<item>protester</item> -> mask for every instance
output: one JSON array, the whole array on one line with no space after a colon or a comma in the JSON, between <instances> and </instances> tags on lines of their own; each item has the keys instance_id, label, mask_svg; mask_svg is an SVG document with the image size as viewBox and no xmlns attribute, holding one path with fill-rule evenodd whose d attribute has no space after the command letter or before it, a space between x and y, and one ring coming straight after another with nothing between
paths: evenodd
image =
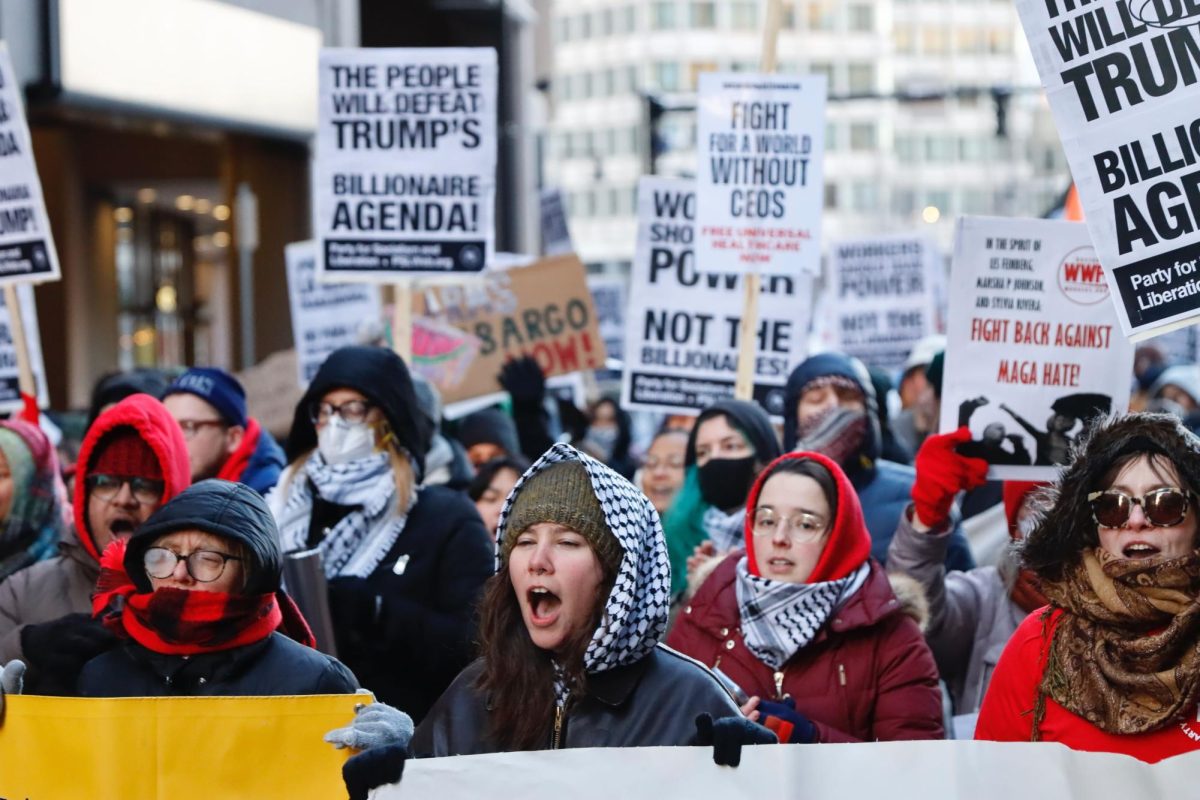
<instances>
[{"instance_id":1,"label":"protester","mask_svg":"<svg viewBox=\"0 0 1200 800\"><path fill-rule=\"evenodd\" d=\"M726 400L712 404L700 414L688 440L685 456L686 472L683 484L665 516L664 527L671 564L671 595L678 595L688 587L688 558L694 556L693 571L704 561L742 545L745 499L760 469L779 455L779 445L769 418L760 406L750 401Z\"/></svg>"},{"instance_id":2,"label":"protester","mask_svg":"<svg viewBox=\"0 0 1200 800\"><path fill-rule=\"evenodd\" d=\"M467 491L468 497L473 501L485 527L494 539L496 535L501 511L508 496L520 477L530 467L526 461L509 456L503 456L487 462L480 466Z\"/></svg>"},{"instance_id":3,"label":"protester","mask_svg":"<svg viewBox=\"0 0 1200 800\"><path fill-rule=\"evenodd\" d=\"M417 729L410 750L417 757L584 747L672 746L703 743L723 745L772 741L775 737L740 718L736 704L714 676L696 663L658 644L667 624L669 567L658 517L648 500L614 471L568 445L556 444L523 476L505 505L499 530L500 569L489 582L481 607L481 657L460 674ZM358 764L370 751L347 762L348 784ZM405 754L397 748L391 757L402 762Z\"/></svg>"},{"instance_id":4,"label":"protester","mask_svg":"<svg viewBox=\"0 0 1200 800\"><path fill-rule=\"evenodd\" d=\"M100 553L115 539L127 538L161 505L190 485L187 449L180 428L158 399L135 393L101 414L85 435L79 456L79 489L74 496L74 528L64 530L58 556L19 571L0 584L0 664L18 658L28 663L27 687L30 691L68 694L73 691L82 665L113 644L113 636L91 617L91 596L98 576Z\"/></svg>"},{"instance_id":5,"label":"protester","mask_svg":"<svg viewBox=\"0 0 1200 800\"><path fill-rule=\"evenodd\" d=\"M836 462L818 453L789 453L771 463L759 476L747 500L745 547L724 558L679 616L666 643L725 674L751 698L742 710L778 734L780 741L794 743L837 742L942 738L942 703L935 663L916 621L905 610L882 567L870 557L871 544L855 490Z\"/></svg>"},{"instance_id":6,"label":"protester","mask_svg":"<svg viewBox=\"0 0 1200 800\"><path fill-rule=\"evenodd\" d=\"M975 738L1002 741L1058 741L1075 749L1121 753L1151 762L1200 748L1195 719L1200 693L1200 632L1196 610L1200 583L1196 499L1200 486L1200 442L1175 418L1143 412L1095 423L1076 445L1073 459L1056 485L1048 509L1027 538L1021 553L1024 565L1036 572L1050 605L1029 615L1013 635L998 663L980 713Z\"/></svg>"},{"instance_id":7,"label":"protester","mask_svg":"<svg viewBox=\"0 0 1200 800\"><path fill-rule=\"evenodd\" d=\"M898 464L911 464L913 459L913 451L904 443L897 438L891 427L888 405L888 396L894 392L890 377L883 369L869 368L869 374L873 389L877 398L877 406L881 437L881 457Z\"/></svg>"},{"instance_id":8,"label":"protester","mask_svg":"<svg viewBox=\"0 0 1200 800\"><path fill-rule=\"evenodd\" d=\"M784 449L815 451L828 456L840 466L857 492L871 539L871 556L885 564L890 541L902 513L907 505L917 475L913 468L880 458L881 437L876 397L866 369L858 360L840 353L827 352L810 357L794 369L787 383L784 410ZM948 569L967 570L975 566L966 540L957 524L951 534L946 563Z\"/></svg>"},{"instance_id":9,"label":"protester","mask_svg":"<svg viewBox=\"0 0 1200 800\"><path fill-rule=\"evenodd\" d=\"M636 468L630 453L632 424L628 413L621 409L613 397L604 397L592 404L589 409L587 429L578 445L580 449L604 463L627 479L632 478Z\"/></svg>"},{"instance_id":10,"label":"protester","mask_svg":"<svg viewBox=\"0 0 1200 800\"><path fill-rule=\"evenodd\" d=\"M512 419L502 410L495 408L488 408L468 415L459 421L457 432L458 440L466 450L468 459L475 468L497 457L508 456L520 457L522 454L518 440L516 427Z\"/></svg>"},{"instance_id":11,"label":"protester","mask_svg":"<svg viewBox=\"0 0 1200 800\"><path fill-rule=\"evenodd\" d=\"M59 471L55 449L45 434L37 426L18 420L0 421L0 583L19 570L52 557L56 554L61 535L69 523L65 489Z\"/></svg>"},{"instance_id":12,"label":"protester","mask_svg":"<svg viewBox=\"0 0 1200 800\"><path fill-rule=\"evenodd\" d=\"M646 453L637 483L652 503L660 515L664 515L678 493L683 483L685 476L686 457L689 431L676 428L669 428L660 431L653 439Z\"/></svg>"},{"instance_id":13,"label":"protester","mask_svg":"<svg viewBox=\"0 0 1200 800\"><path fill-rule=\"evenodd\" d=\"M109 373L100 378L93 387L87 419L87 429L91 427L100 414L132 394L144 393L160 400L172 380L163 370L151 368L137 368L133 370Z\"/></svg>"},{"instance_id":14,"label":"protester","mask_svg":"<svg viewBox=\"0 0 1200 800\"><path fill-rule=\"evenodd\" d=\"M980 459L964 457L955 448L970 439L969 430L961 429L953 433L928 437L917 456L919 475L942 475L942 504L922 505L918 512L911 505L901 519L888 550L889 569L904 572L920 582L929 602L929 621L925 633L942 677L950 689L957 725L967 732L979 707L1003 648L1026 615L1047 604L1032 573L1020 568L1011 550L1000 566L982 566L966 572L946 570L944 565L951 527L949 509L956 493L982 485L989 465ZM1043 484L1028 482L1006 482L1002 490L1010 538L1018 543L1037 518L1031 498ZM937 462L932 469L925 469L928 461Z\"/></svg>"},{"instance_id":15,"label":"protester","mask_svg":"<svg viewBox=\"0 0 1200 800\"><path fill-rule=\"evenodd\" d=\"M425 474L421 485L440 485L459 490L466 490L474 477L474 472L463 447L455 440L444 435L441 430L442 416L442 401L438 388L417 372L411 373L418 404L433 431L430 448L425 457Z\"/></svg>"},{"instance_id":16,"label":"protester","mask_svg":"<svg viewBox=\"0 0 1200 800\"><path fill-rule=\"evenodd\" d=\"M1192 364L1170 366L1161 371L1149 389L1148 411L1172 414L1179 418L1192 433L1200 433L1200 365Z\"/></svg>"},{"instance_id":17,"label":"protester","mask_svg":"<svg viewBox=\"0 0 1200 800\"><path fill-rule=\"evenodd\" d=\"M339 657L379 699L402 708L419 720L468 660L475 633L472 616L478 594L494 566L494 548L475 509L462 493L439 486L419 487L431 433L427 418L418 407L408 369L393 351L375 347L347 347L334 351L321 366L296 409L286 449L291 463L267 501L277 522L284 552L318 548L322 558Z\"/></svg>"},{"instance_id":18,"label":"protester","mask_svg":"<svg viewBox=\"0 0 1200 800\"><path fill-rule=\"evenodd\" d=\"M285 463L283 450L257 420L248 416L244 389L238 380L222 369L195 367L182 374L164 392L163 403L182 429L187 442L192 482L213 478L241 482L263 495L274 486Z\"/></svg>"},{"instance_id":19,"label":"protester","mask_svg":"<svg viewBox=\"0 0 1200 800\"><path fill-rule=\"evenodd\" d=\"M299 695L352 693L359 687L350 671L335 659L312 649L316 642L296 606L281 589L282 560L275 523L262 497L245 485L221 480L207 480L194 485L163 505L127 540L116 540L103 554L93 612L123 643L86 663L80 676L79 695L95 697Z\"/></svg>"},{"instance_id":20,"label":"protester","mask_svg":"<svg viewBox=\"0 0 1200 800\"><path fill-rule=\"evenodd\" d=\"M916 343L904 365L898 388L902 411L892 421L891 428L898 441L911 453L915 453L928 435L937 431L939 422L939 404L936 389L928 374L928 370L938 355L944 352L947 338L939 333L924 338Z\"/></svg>"}]
</instances>

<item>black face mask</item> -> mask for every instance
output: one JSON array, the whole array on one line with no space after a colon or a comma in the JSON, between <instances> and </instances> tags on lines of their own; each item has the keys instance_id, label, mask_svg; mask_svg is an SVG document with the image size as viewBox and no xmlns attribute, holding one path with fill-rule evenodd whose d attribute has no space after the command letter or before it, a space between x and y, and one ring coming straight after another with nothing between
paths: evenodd
<instances>
[{"instance_id":1,"label":"black face mask","mask_svg":"<svg viewBox=\"0 0 1200 800\"><path fill-rule=\"evenodd\" d=\"M751 488L756 474L754 455L738 459L714 459L699 467L698 473L701 496L705 502L723 511L734 509L744 504Z\"/></svg>"}]
</instances>

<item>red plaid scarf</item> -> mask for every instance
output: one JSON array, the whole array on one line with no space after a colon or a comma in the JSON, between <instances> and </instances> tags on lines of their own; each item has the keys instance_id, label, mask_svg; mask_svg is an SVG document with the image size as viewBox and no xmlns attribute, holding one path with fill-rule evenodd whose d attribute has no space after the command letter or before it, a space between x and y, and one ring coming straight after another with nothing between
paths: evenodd
<instances>
[{"instance_id":1,"label":"red plaid scarf","mask_svg":"<svg viewBox=\"0 0 1200 800\"><path fill-rule=\"evenodd\" d=\"M171 655L189 655L226 650L261 641L277 629L303 644L315 648L315 640L306 622L292 600L283 592L255 595L245 595L163 588L150 593L138 592L124 568L125 540L115 540L102 555L96 592L93 596L93 614L120 638L130 638L153 652Z\"/></svg>"}]
</instances>

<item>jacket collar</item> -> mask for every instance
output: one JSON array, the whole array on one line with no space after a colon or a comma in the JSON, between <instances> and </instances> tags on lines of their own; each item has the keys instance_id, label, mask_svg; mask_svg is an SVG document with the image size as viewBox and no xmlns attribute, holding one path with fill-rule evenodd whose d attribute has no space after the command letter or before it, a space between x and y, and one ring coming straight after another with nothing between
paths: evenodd
<instances>
[{"instance_id":1,"label":"jacket collar","mask_svg":"<svg viewBox=\"0 0 1200 800\"><path fill-rule=\"evenodd\" d=\"M642 678L651 661L648 656L626 666L620 666L598 673L587 675L588 694L600 702L611 707L618 707L624 704Z\"/></svg>"}]
</instances>

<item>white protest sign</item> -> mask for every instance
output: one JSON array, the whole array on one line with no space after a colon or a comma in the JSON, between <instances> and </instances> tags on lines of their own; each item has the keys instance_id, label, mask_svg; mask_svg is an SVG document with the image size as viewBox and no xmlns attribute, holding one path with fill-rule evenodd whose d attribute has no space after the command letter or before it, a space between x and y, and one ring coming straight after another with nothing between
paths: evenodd
<instances>
[{"instance_id":1,"label":"white protest sign","mask_svg":"<svg viewBox=\"0 0 1200 800\"><path fill-rule=\"evenodd\" d=\"M314 241L287 244L285 250L291 314L297 359L299 385L306 388L329 353L341 347L358 343L361 325L379 322L383 318L379 287L365 284L335 284L321 283L316 280L317 245Z\"/></svg>"},{"instance_id":2,"label":"white protest sign","mask_svg":"<svg viewBox=\"0 0 1200 800\"><path fill-rule=\"evenodd\" d=\"M1192 796L1200 755L1189 752L1151 765L1125 755L1076 751L1054 742L1004 743L981 741L911 741L798 746L774 745L743 747L739 768L715 765L711 747L583 748L407 760L401 782L373 790L372 800L436 797L440 800L473 800L480 797L519 797L525 800L613 800L661 800L665 798L853 798L884 797L894 800L1060 800L1064 798L1170 800Z\"/></svg>"},{"instance_id":3,"label":"white protest sign","mask_svg":"<svg viewBox=\"0 0 1200 800\"><path fill-rule=\"evenodd\" d=\"M738 355L739 302L744 276L707 267L694 252L696 197L690 181L642 177L638 186L638 240L631 272L622 387L622 407L696 414L716 401L733 397ZM784 385L792 369L805 358L812 289L811 275L796 274L765 277L759 304L758 340L753 397L776 419L783 416Z\"/></svg>"},{"instance_id":4,"label":"white protest sign","mask_svg":"<svg viewBox=\"0 0 1200 800\"><path fill-rule=\"evenodd\" d=\"M33 287L28 284L19 284L16 289L23 324L31 371L37 388L37 403L40 408L46 408L49 404L48 392ZM0 412L9 412L20 409L24 406L20 395L19 372L16 349L11 330L11 319L0 295Z\"/></svg>"},{"instance_id":5,"label":"white protest sign","mask_svg":"<svg viewBox=\"0 0 1200 800\"><path fill-rule=\"evenodd\" d=\"M1134 346L1122 335L1098 259L1084 224L1064 221L1006 218L966 217L959 219L950 282L951 297L941 405L940 431L947 432L967 424L974 440L958 448L961 453L985 458L993 465L988 475L997 479L1052 480L1056 474L1055 466L1067 463L1070 447L1089 417L1110 411L1125 412L1128 407Z\"/></svg>"},{"instance_id":6,"label":"white protest sign","mask_svg":"<svg viewBox=\"0 0 1200 800\"><path fill-rule=\"evenodd\" d=\"M1124 333L1141 338L1153 331L1200 315L1200 115L1200 6L1193 0L1018 0L1017 7L1062 139L1095 248L1108 275Z\"/></svg>"},{"instance_id":7,"label":"white protest sign","mask_svg":"<svg viewBox=\"0 0 1200 800\"><path fill-rule=\"evenodd\" d=\"M570 233L565 201L561 189L554 187L542 188L540 193L541 251L543 256L559 255L574 252L574 247Z\"/></svg>"},{"instance_id":8,"label":"white protest sign","mask_svg":"<svg viewBox=\"0 0 1200 800\"><path fill-rule=\"evenodd\" d=\"M833 348L858 358L869 366L890 370L901 369L915 342L936 332L936 287L941 266L941 256L935 244L924 237L902 235L833 243L830 249L830 277Z\"/></svg>"},{"instance_id":9,"label":"white protest sign","mask_svg":"<svg viewBox=\"0 0 1200 800\"><path fill-rule=\"evenodd\" d=\"M826 82L823 76L791 76L738 73L701 73L699 84L696 255L706 269L722 272L756 272L766 275L794 275L801 271L819 274L821 216L824 200L822 169L825 122Z\"/></svg>"},{"instance_id":10,"label":"white protest sign","mask_svg":"<svg viewBox=\"0 0 1200 800\"><path fill-rule=\"evenodd\" d=\"M24 111L22 92L14 71L6 43L0 41L0 283L56 281L61 277L56 251L33 154L31 138Z\"/></svg>"},{"instance_id":11,"label":"white protest sign","mask_svg":"<svg viewBox=\"0 0 1200 800\"><path fill-rule=\"evenodd\" d=\"M610 359L617 359L623 356L626 325L628 282L624 277L611 275L588 275L587 284L592 295L599 331Z\"/></svg>"},{"instance_id":12,"label":"white protest sign","mask_svg":"<svg viewBox=\"0 0 1200 800\"><path fill-rule=\"evenodd\" d=\"M319 113L314 172L314 230L319 243L318 279L335 283L353 279L392 283L405 276L481 271L490 260L494 244L494 203L496 162L497 54L492 48L443 48L421 49L381 48L343 49L322 49L319 71Z\"/></svg>"}]
</instances>

